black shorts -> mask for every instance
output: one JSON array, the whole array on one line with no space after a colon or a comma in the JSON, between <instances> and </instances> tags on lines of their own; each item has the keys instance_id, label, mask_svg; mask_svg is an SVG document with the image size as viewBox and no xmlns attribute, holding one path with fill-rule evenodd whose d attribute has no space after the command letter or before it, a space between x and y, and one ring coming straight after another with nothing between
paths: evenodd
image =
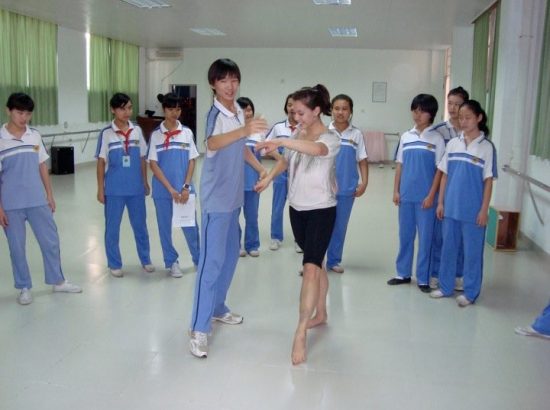
<instances>
[{"instance_id":1,"label":"black shorts","mask_svg":"<svg viewBox=\"0 0 550 410\"><path fill-rule=\"evenodd\" d=\"M321 267L330 241L336 216L336 207L327 208L303 211L298 211L289 206L290 220L295 240L303 251L303 264L307 263L311 263Z\"/></svg>"}]
</instances>

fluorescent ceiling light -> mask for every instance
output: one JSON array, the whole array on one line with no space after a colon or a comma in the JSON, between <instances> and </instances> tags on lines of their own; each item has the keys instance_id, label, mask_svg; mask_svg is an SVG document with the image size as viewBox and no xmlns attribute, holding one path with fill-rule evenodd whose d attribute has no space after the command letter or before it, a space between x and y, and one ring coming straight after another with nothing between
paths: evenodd
<instances>
[{"instance_id":1,"label":"fluorescent ceiling light","mask_svg":"<svg viewBox=\"0 0 550 410\"><path fill-rule=\"evenodd\" d=\"M351 5L351 0L313 0L313 3L316 5L336 5L338 6Z\"/></svg>"},{"instance_id":2,"label":"fluorescent ceiling light","mask_svg":"<svg viewBox=\"0 0 550 410\"><path fill-rule=\"evenodd\" d=\"M166 3L165 1L159 0L120 0L122 1L136 7L141 8L149 9L170 7L170 4Z\"/></svg>"},{"instance_id":3,"label":"fluorescent ceiling light","mask_svg":"<svg viewBox=\"0 0 550 410\"><path fill-rule=\"evenodd\" d=\"M358 37L357 28L353 27L333 27L328 29L332 37Z\"/></svg>"},{"instance_id":4,"label":"fluorescent ceiling light","mask_svg":"<svg viewBox=\"0 0 550 410\"><path fill-rule=\"evenodd\" d=\"M223 32L217 29L211 28L192 28L190 30L201 35L208 36L224 36L227 35Z\"/></svg>"}]
</instances>

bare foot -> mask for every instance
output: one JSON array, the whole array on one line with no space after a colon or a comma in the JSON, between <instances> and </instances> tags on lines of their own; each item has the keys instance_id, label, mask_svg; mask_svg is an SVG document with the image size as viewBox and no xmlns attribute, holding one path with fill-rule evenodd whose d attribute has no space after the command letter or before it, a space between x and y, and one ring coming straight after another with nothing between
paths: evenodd
<instances>
[{"instance_id":1,"label":"bare foot","mask_svg":"<svg viewBox=\"0 0 550 410\"><path fill-rule=\"evenodd\" d=\"M297 333L294 338L291 359L292 357L292 364L297 365L302 363L306 361L306 337L305 333L303 334L299 334Z\"/></svg>"},{"instance_id":2,"label":"bare foot","mask_svg":"<svg viewBox=\"0 0 550 410\"><path fill-rule=\"evenodd\" d=\"M327 316L326 314L320 315L322 314L317 314L307 322L307 329L310 329L317 326L326 324L327 322Z\"/></svg>"}]
</instances>

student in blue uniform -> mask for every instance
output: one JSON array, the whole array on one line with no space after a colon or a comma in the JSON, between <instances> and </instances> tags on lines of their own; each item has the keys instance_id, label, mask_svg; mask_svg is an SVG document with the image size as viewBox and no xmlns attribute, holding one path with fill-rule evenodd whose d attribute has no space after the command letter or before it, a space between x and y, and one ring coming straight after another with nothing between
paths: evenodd
<instances>
[{"instance_id":1,"label":"student in blue uniform","mask_svg":"<svg viewBox=\"0 0 550 410\"><path fill-rule=\"evenodd\" d=\"M0 223L7 238L10 254L15 288L21 291L16 300L22 305L29 305L33 300L31 295L32 281L25 251L26 233L26 221L30 225L40 247L43 258L46 284L53 285L53 292L79 293L83 291L78 285L68 282L65 278L61 267L59 238L53 217L56 207L46 162L49 157L38 131L28 127L34 108L34 102L28 95L21 93L14 93L9 96L6 104L9 121L0 128Z\"/></svg>"},{"instance_id":2,"label":"student in blue uniform","mask_svg":"<svg viewBox=\"0 0 550 410\"><path fill-rule=\"evenodd\" d=\"M190 327L190 353L197 357L206 357L208 353L208 335L212 329L212 320L227 324L234 325L242 323L244 317L231 311L226 304L226 299L239 256L239 213L244 201L244 160L252 165L259 174L266 172L246 145L246 140L251 134L264 133L267 129L266 120L253 118L245 122L242 110L236 102L241 79L240 70L236 63L229 59L217 59L210 67L208 73L208 81L214 92L214 102L207 116L206 133L206 155L202 167L200 187L201 199L201 252L196 278L194 299Z\"/></svg>"},{"instance_id":3,"label":"student in blue uniform","mask_svg":"<svg viewBox=\"0 0 550 410\"><path fill-rule=\"evenodd\" d=\"M272 211L271 218L271 237L270 250L275 251L279 249L284 238L283 231L283 217L285 205L287 197L287 170L276 176L273 182ZM284 111L287 116L286 120L276 123L266 135L266 142L277 138L290 138L296 129L297 125L294 117L292 93L285 98ZM276 160L280 159L279 155L283 153L283 149L281 147L279 150L269 154Z\"/></svg>"},{"instance_id":4,"label":"student in blue uniform","mask_svg":"<svg viewBox=\"0 0 550 410\"><path fill-rule=\"evenodd\" d=\"M484 240L493 181L496 177L493 172L493 162L495 154L494 146L487 138L489 130L486 124L487 117L477 100L468 100L461 105L459 113L460 125L462 132L460 137L452 139L447 145L444 156L438 167L443 173L437 211L438 218L443 219L443 243L439 276L439 289L432 291L430 296L434 298L448 297L453 294L457 265L458 250L461 241L464 249L464 293L455 299L460 307L465 307L475 302L480 293L482 281Z\"/></svg>"},{"instance_id":5,"label":"student in blue uniform","mask_svg":"<svg viewBox=\"0 0 550 410\"><path fill-rule=\"evenodd\" d=\"M141 129L130 122L133 110L133 106L129 96L122 93L115 93L110 100L110 109L114 116L112 123L101 131L98 140L96 153L97 163L98 201L104 205L105 223L105 245L108 266L113 277L123 277L122 262L119 244L120 226L125 207L127 208L131 226L134 233L138 256L145 272L154 272L155 268L151 263L149 238L146 222L146 213L145 196L149 194L150 190L147 178L147 170L145 158L147 147Z\"/></svg>"},{"instance_id":6,"label":"student in blue uniform","mask_svg":"<svg viewBox=\"0 0 550 410\"><path fill-rule=\"evenodd\" d=\"M259 234L258 219L259 202L260 194L253 189L260 177L257 171L249 164L245 163L244 186L244 200L243 211L245 223L244 246L241 246L240 252L240 256L243 257L248 253L251 257L258 257L260 244ZM243 111L245 121L252 119L255 113L253 101L246 97L241 97L236 100L238 104ZM255 145L261 141L261 134L247 136L246 145L251 152L255 155L258 162L261 159L260 152L255 149ZM242 239L242 231L240 228L240 239Z\"/></svg>"},{"instance_id":7,"label":"student in blue uniform","mask_svg":"<svg viewBox=\"0 0 550 410\"><path fill-rule=\"evenodd\" d=\"M529 336L539 337L550 341L550 302L535 320L531 326L521 327L516 327L515 332L520 335Z\"/></svg>"},{"instance_id":8,"label":"student in blue uniform","mask_svg":"<svg viewBox=\"0 0 550 410\"><path fill-rule=\"evenodd\" d=\"M148 159L153 174L152 187L152 195L155 205L157 221L165 268L169 269L170 275L175 278L180 278L183 274L180 268L178 259L179 255L173 245L172 238L172 224L173 202L180 203L186 203L191 195L195 195L195 189L192 182L195 166L195 159L199 155L194 142L192 131L179 122L182 106L180 98L174 94L169 93L165 95L159 94L157 97L162 104L165 120L152 133L149 144ZM195 222L195 226L182 228L192 259L193 265L197 267L199 259L199 226Z\"/></svg>"},{"instance_id":9,"label":"student in blue uniform","mask_svg":"<svg viewBox=\"0 0 550 410\"><path fill-rule=\"evenodd\" d=\"M396 160L397 164L394 185L393 203L399 207L399 250L396 262L396 276L387 282L390 286L411 283L414 246L414 241L418 231L418 249L416 259L416 275L418 288L424 292L429 292L430 255L435 215L435 208L434 204L439 186L440 179L436 173L437 166L444 152L445 146L444 141L440 134L433 131L431 127L438 109L438 102L432 95L424 94L418 94L411 103L411 112L415 127L401 136L398 148Z\"/></svg>"},{"instance_id":10,"label":"student in blue uniform","mask_svg":"<svg viewBox=\"0 0 550 410\"><path fill-rule=\"evenodd\" d=\"M459 109L462 103L469 99L469 94L465 89L460 86L450 90L447 96L447 110L449 119L434 126L433 130L441 134L444 139L446 144L453 138L457 137L460 133L459 116ZM438 289L438 275L441 255L442 237L442 222L436 217L434 228L432 247L431 274L430 275L430 289ZM455 281L455 290L459 291L463 291L463 253L462 248L460 246L457 269L457 277ZM439 169L437 172L442 173Z\"/></svg>"},{"instance_id":11,"label":"student in blue uniform","mask_svg":"<svg viewBox=\"0 0 550 410\"><path fill-rule=\"evenodd\" d=\"M353 112L353 100L348 95L340 94L332 99L332 116L333 120L329 126L329 129L336 131L340 138L340 150L336 159L336 177L338 186L336 219L329 246L327 250L327 269L339 273L343 273L345 269L341 266L344 243L348 224L355 198L364 194L368 183L368 172L367 155L362 132L350 123ZM359 184L359 172L362 176Z\"/></svg>"},{"instance_id":12,"label":"student in blue uniform","mask_svg":"<svg viewBox=\"0 0 550 410\"><path fill-rule=\"evenodd\" d=\"M289 210L291 226L298 245L304 250L302 263L303 267L303 277L300 295L299 320L294 336L291 359L294 366L306 361L307 330L326 323L328 318L326 302L329 284L327 272L322 264L329 244L336 215L336 196L337 186L335 174L335 159L340 148L340 139L335 131L327 129L321 119L321 115L330 115L331 106L329 92L323 85L319 84L313 87L302 88L293 94L295 117L301 128L292 138L280 138L258 144L258 148L265 148L268 153L281 147L285 148L285 161L279 161L266 178L259 182L258 187L261 191L281 171L288 169L289 203Z\"/></svg>"}]
</instances>

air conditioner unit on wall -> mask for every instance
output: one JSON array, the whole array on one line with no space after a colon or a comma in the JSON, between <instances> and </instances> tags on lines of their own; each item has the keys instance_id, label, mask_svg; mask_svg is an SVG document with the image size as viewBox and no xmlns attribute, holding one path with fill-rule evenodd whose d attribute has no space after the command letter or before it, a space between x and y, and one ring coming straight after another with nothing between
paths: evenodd
<instances>
[{"instance_id":1,"label":"air conditioner unit on wall","mask_svg":"<svg viewBox=\"0 0 550 410\"><path fill-rule=\"evenodd\" d=\"M147 50L147 58L150 60L183 60L183 48L151 48Z\"/></svg>"}]
</instances>

